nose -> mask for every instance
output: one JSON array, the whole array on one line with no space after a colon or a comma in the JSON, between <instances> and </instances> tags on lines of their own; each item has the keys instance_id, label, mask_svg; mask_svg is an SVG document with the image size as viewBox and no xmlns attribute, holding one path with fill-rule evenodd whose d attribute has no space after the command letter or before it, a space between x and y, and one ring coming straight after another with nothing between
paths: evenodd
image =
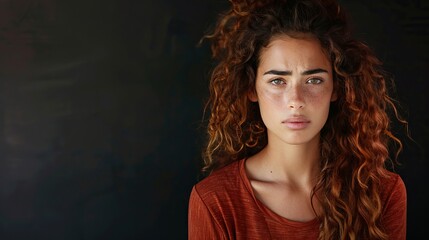
<instances>
[{"instance_id":1,"label":"nose","mask_svg":"<svg viewBox=\"0 0 429 240\"><path fill-rule=\"evenodd\" d=\"M289 97L288 106L290 109L299 109L304 108L305 104L303 97L303 91L301 88L301 86L295 86L293 87L292 87L289 93Z\"/></svg>"},{"instance_id":2,"label":"nose","mask_svg":"<svg viewBox=\"0 0 429 240\"><path fill-rule=\"evenodd\" d=\"M303 108L303 105L290 105L289 107L293 109L296 108L301 109L299 108Z\"/></svg>"}]
</instances>

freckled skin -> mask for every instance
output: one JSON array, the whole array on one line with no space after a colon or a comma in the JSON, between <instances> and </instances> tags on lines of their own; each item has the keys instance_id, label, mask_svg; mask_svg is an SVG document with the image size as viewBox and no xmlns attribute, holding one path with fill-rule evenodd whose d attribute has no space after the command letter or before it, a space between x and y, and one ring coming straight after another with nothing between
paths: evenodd
<instances>
[{"instance_id":1,"label":"freckled skin","mask_svg":"<svg viewBox=\"0 0 429 240\"><path fill-rule=\"evenodd\" d=\"M298 38L292 38L284 35L279 37L274 38L269 45L261 50L260 61L257 71L255 88L255 92L249 94L249 99L259 104L262 119L267 128L269 144L284 143L294 145L309 143L311 141L318 141L320 131L326 122L329 111L330 102L335 100L336 96L333 92L333 79L331 63L322 49L318 40L312 37ZM289 125L285 123L285 120L296 117L309 121L299 129L294 129ZM279 71L286 74L278 74ZM310 73L309 70L315 70ZM274 73L269 71L274 70Z\"/></svg>"}]
</instances>

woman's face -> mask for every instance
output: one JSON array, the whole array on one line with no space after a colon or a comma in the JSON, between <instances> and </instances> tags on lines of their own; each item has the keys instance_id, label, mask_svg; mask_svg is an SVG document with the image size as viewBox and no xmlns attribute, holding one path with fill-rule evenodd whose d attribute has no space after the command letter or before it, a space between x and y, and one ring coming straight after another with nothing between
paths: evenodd
<instances>
[{"instance_id":1,"label":"woman's face","mask_svg":"<svg viewBox=\"0 0 429 240\"><path fill-rule=\"evenodd\" d=\"M260 55L260 63L257 70L255 92L249 93L249 99L259 104L262 119L267 128L269 144L275 141L294 145L303 144L319 138L320 132L328 117L330 102L335 100L336 96L333 90L333 77L331 64L317 39L311 37L301 38L293 38L283 35L273 39L267 47L262 49Z\"/></svg>"}]
</instances>

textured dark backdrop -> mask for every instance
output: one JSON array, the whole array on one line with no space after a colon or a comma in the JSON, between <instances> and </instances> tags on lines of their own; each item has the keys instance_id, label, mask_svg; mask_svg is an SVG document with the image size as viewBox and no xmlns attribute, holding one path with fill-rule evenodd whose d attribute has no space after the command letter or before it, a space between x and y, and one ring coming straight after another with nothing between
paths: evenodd
<instances>
[{"instance_id":1,"label":"textured dark backdrop","mask_svg":"<svg viewBox=\"0 0 429 240\"><path fill-rule=\"evenodd\" d=\"M196 48L198 40L212 24L218 12L227 6L227 0L202 1L198 0L179 1L167 0L149 1L87 0L1 0L0 5L0 239L186 239L188 195L193 184L197 182L202 140L200 125L203 102L207 95L208 74L211 67L208 45ZM397 169L407 185L409 201L408 230L409 240L429 234L427 228L420 219L426 219L428 212L428 199L423 193L427 188L429 121L427 72L429 68L429 1L411 0L343 1L344 5L351 13L358 36L371 46L385 63L386 69L394 75L397 83L397 95L409 120L411 133L417 143L405 140L405 151L399 156L403 166Z\"/></svg>"}]
</instances>

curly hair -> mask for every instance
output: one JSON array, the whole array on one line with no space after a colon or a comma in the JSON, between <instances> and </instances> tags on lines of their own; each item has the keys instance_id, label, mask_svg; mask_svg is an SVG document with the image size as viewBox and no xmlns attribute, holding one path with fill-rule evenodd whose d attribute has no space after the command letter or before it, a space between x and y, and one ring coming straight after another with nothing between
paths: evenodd
<instances>
[{"instance_id":1,"label":"curly hair","mask_svg":"<svg viewBox=\"0 0 429 240\"><path fill-rule=\"evenodd\" d=\"M347 16L340 6L333 0L230 0L232 7L221 15L212 33L203 38L211 41L212 56L217 62L210 79L210 94L206 107L211 111L207 127L208 139L203 155L205 164L202 170L207 173L240 159L249 157L267 146L267 132L260 115L258 104L248 100L248 92L255 89L256 73L261 49L268 45L273 36L285 34L299 39L301 33L309 34L318 39L330 59L334 74L334 88L338 99L331 104L328 120L321 131L321 170L318 182L314 188L312 198L317 197L322 206L322 213L318 216L321 222L319 239L366 239L386 239L387 235L380 224L382 209L379 193L381 178L387 177L386 161L393 160L390 156L391 148L396 148L396 157L402 149L401 141L392 133L390 120L394 118L404 124L408 124L399 117L395 101L390 97L389 88L393 88L393 82L382 69L382 64L367 45L353 38L347 22Z\"/></svg>"}]
</instances>

